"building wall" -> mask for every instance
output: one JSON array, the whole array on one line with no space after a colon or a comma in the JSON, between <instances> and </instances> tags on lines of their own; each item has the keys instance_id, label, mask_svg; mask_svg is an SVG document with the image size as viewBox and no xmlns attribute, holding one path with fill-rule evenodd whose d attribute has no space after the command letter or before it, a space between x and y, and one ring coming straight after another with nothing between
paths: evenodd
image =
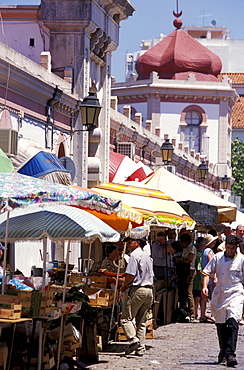
<instances>
[{"instance_id":1,"label":"building wall","mask_svg":"<svg viewBox=\"0 0 244 370\"><path fill-rule=\"evenodd\" d=\"M0 5L1 16L3 20L3 25L0 29L0 41L38 64L40 63L40 55L42 51L49 50L48 31L44 26L40 18L40 10L39 6L35 5L30 6L26 5L14 6Z\"/></svg>"}]
</instances>

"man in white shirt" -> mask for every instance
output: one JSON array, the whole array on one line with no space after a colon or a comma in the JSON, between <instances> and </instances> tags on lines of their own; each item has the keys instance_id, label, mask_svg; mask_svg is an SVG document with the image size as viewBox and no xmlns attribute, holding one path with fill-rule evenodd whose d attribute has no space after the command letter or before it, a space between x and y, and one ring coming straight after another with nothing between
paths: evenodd
<instances>
[{"instance_id":1,"label":"man in white shirt","mask_svg":"<svg viewBox=\"0 0 244 370\"><path fill-rule=\"evenodd\" d=\"M237 365L236 354L235 355L238 333L238 322L241 320L243 307L244 295L243 285L244 281L244 258L243 254L237 252L237 248L239 247L241 240L238 236L232 235L227 235L225 243L225 251L215 254L204 269L203 286L202 292L203 296L208 296L208 287L209 279L214 277L215 273L217 278L217 284L213 292L211 303L211 309L215 319L220 349L218 357L218 363L221 363L225 358L227 361L227 367L234 367Z\"/></svg>"},{"instance_id":2,"label":"man in white shirt","mask_svg":"<svg viewBox=\"0 0 244 370\"><path fill-rule=\"evenodd\" d=\"M145 349L144 341L145 339L146 328L145 324L147 311L151 307L153 300L153 280L154 276L152 259L142 248L145 244L143 240L139 239L126 238L128 251L130 252L130 258L126 270L125 281L121 287L120 291L124 293L126 289L126 295L121 317L121 324L127 338L130 343L128 348L125 353L127 355L135 351L135 354L139 356L143 356ZM133 323L133 322L134 318L136 323L136 330Z\"/></svg>"}]
</instances>

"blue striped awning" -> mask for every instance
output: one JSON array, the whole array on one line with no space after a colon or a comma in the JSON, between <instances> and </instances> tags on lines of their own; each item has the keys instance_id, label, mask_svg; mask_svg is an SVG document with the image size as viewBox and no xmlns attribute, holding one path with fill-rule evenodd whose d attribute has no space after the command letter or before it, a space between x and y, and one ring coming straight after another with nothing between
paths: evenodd
<instances>
[{"instance_id":1,"label":"blue striped awning","mask_svg":"<svg viewBox=\"0 0 244 370\"><path fill-rule=\"evenodd\" d=\"M87 242L91 242L98 238L103 242L115 242L119 240L120 234L95 216L83 210L65 205L43 205L41 206L30 206L26 208L16 209L10 212L8 236L8 241L11 242L29 240L40 240L47 237L53 241L77 240ZM4 241L5 237L6 219L6 213L0 215L0 240Z\"/></svg>"},{"instance_id":2,"label":"blue striped awning","mask_svg":"<svg viewBox=\"0 0 244 370\"><path fill-rule=\"evenodd\" d=\"M40 152L37 154L31 159L21 168L17 171L20 173L29 176L35 177L39 177L55 171L64 172L68 173L68 171L61 163L55 154L46 152Z\"/></svg>"}]
</instances>

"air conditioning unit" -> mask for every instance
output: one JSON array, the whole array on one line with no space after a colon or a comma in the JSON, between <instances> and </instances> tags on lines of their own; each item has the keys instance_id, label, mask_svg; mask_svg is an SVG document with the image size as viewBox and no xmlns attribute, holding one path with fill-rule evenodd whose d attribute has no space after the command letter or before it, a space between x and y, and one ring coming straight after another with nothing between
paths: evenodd
<instances>
[{"instance_id":1,"label":"air conditioning unit","mask_svg":"<svg viewBox=\"0 0 244 370\"><path fill-rule=\"evenodd\" d=\"M134 160L135 152L135 144L131 142L120 142L118 143L117 144L117 153L119 153L125 155L129 157L133 160Z\"/></svg>"},{"instance_id":2,"label":"air conditioning unit","mask_svg":"<svg viewBox=\"0 0 244 370\"><path fill-rule=\"evenodd\" d=\"M10 128L0 128L0 147L6 155L11 156L11 155L15 155L17 154L18 142L18 131L14 130Z\"/></svg>"}]
</instances>

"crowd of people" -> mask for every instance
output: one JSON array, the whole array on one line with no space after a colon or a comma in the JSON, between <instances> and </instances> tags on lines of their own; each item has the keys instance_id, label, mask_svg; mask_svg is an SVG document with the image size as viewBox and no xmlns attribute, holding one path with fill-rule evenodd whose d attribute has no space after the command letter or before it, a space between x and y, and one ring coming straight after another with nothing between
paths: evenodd
<instances>
[{"instance_id":1,"label":"crowd of people","mask_svg":"<svg viewBox=\"0 0 244 370\"><path fill-rule=\"evenodd\" d=\"M138 356L143 356L145 349L144 341L146 329L145 324L147 311L151 307L153 300L153 293L154 279L175 280L178 288L178 320L186 322L215 323L217 328L220 350L218 357L218 364L226 359L228 367L234 367L237 363L235 354L239 323L244 323L243 317L244 292L243 288L244 280L244 225L239 225L234 232L227 226L224 230L223 240L219 238L215 230L210 230L205 236L201 236L192 241L192 235L185 231L176 239L174 232L160 231L157 235L157 240L151 243L151 248L142 249L149 243L144 239L134 239L129 237L122 241L121 245L107 245L106 250L106 256L101 267L116 272L118 261L122 254L123 245L126 241L128 256L126 254L125 279L120 289L121 294L125 296L121 318L121 324L129 342L129 346L126 351L126 355L133 353ZM211 301L211 316L206 315L207 301Z\"/></svg>"}]
</instances>

